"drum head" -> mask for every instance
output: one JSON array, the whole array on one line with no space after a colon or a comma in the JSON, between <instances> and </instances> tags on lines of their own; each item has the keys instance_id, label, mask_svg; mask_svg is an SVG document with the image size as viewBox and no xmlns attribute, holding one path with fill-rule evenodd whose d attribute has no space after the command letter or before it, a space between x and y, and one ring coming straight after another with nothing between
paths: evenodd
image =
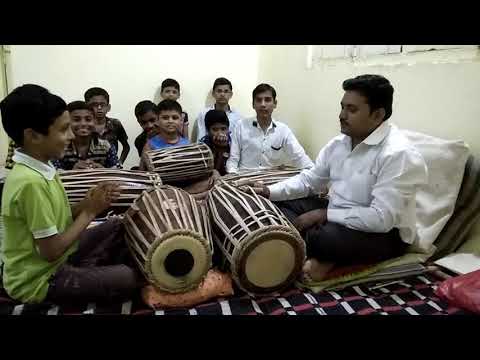
<instances>
[{"instance_id":1,"label":"drum head","mask_svg":"<svg viewBox=\"0 0 480 360\"><path fill-rule=\"evenodd\" d=\"M292 283L300 273L305 259L305 247L304 243L290 232L277 230L278 231L270 231L259 234L252 233L238 252L234 254L234 263L232 267L232 273L238 284L244 291L256 294L268 294L283 289Z\"/></svg>"},{"instance_id":2,"label":"drum head","mask_svg":"<svg viewBox=\"0 0 480 360\"><path fill-rule=\"evenodd\" d=\"M161 238L157 239L147 253L147 261L145 265L146 271L149 276L151 281L161 290L172 293L185 292L198 287L211 266L211 251L208 243L199 235L194 232L188 231L176 231L164 234Z\"/></svg>"}]
</instances>

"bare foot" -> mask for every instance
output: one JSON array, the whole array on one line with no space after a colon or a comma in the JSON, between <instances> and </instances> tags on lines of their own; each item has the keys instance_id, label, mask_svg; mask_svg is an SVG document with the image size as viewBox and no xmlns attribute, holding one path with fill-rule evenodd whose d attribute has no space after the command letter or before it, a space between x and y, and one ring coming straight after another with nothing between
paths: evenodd
<instances>
[{"instance_id":1,"label":"bare foot","mask_svg":"<svg viewBox=\"0 0 480 360\"><path fill-rule=\"evenodd\" d=\"M324 262L320 262L313 257L305 262L303 268L303 272L302 281L306 282L319 281L323 280L326 275L333 267L335 263Z\"/></svg>"}]
</instances>

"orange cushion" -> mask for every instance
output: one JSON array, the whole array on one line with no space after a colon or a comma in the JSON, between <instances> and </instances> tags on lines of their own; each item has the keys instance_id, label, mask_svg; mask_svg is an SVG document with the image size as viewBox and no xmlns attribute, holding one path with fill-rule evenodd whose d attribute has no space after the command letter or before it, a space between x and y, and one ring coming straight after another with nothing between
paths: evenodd
<instances>
[{"instance_id":1,"label":"orange cushion","mask_svg":"<svg viewBox=\"0 0 480 360\"><path fill-rule=\"evenodd\" d=\"M142 288L141 295L143 300L147 305L156 309L164 308L187 307L196 305L216 297L233 296L232 280L229 274L222 273L217 270L209 270L206 277L197 289L184 293L176 294L172 294L165 292L159 290L152 285L148 285Z\"/></svg>"}]
</instances>

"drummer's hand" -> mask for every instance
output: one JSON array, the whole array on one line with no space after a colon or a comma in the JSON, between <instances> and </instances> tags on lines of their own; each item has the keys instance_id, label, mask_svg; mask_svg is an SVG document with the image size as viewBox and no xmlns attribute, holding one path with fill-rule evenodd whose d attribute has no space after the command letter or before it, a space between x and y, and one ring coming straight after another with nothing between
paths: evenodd
<instances>
[{"instance_id":1,"label":"drummer's hand","mask_svg":"<svg viewBox=\"0 0 480 360\"><path fill-rule=\"evenodd\" d=\"M89 159L87 161L89 168L102 168L104 167L100 164Z\"/></svg>"},{"instance_id":2,"label":"drummer's hand","mask_svg":"<svg viewBox=\"0 0 480 360\"><path fill-rule=\"evenodd\" d=\"M257 194L262 196L268 199L270 196L270 191L268 187L261 182L250 182L240 187L241 190L246 191L248 186Z\"/></svg>"},{"instance_id":3,"label":"drummer's hand","mask_svg":"<svg viewBox=\"0 0 480 360\"><path fill-rule=\"evenodd\" d=\"M293 224L297 230L301 232L301 231L306 230L315 225L323 225L327 220L327 209L317 209L305 213L297 217L293 222Z\"/></svg>"},{"instance_id":4,"label":"drummer's hand","mask_svg":"<svg viewBox=\"0 0 480 360\"><path fill-rule=\"evenodd\" d=\"M89 167L89 163L85 160L78 160L73 167L73 169L88 169Z\"/></svg>"},{"instance_id":5,"label":"drummer's hand","mask_svg":"<svg viewBox=\"0 0 480 360\"><path fill-rule=\"evenodd\" d=\"M91 214L97 215L100 214L109 208L113 202L119 198L121 192L120 187L118 182L103 182L88 191L85 200L85 210Z\"/></svg>"}]
</instances>

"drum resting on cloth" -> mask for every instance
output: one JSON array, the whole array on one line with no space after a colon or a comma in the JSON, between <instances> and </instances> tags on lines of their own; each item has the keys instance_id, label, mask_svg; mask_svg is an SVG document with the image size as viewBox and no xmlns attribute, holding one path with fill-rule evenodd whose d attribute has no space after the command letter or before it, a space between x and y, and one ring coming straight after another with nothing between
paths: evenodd
<instances>
[{"instance_id":1,"label":"drum resting on cloth","mask_svg":"<svg viewBox=\"0 0 480 360\"><path fill-rule=\"evenodd\" d=\"M122 214L128 210L135 200L145 191L162 184L160 177L155 173L142 171L102 168L103 169L61 170L58 171L59 176L65 188L70 204L74 204L82 200L85 196L89 189L105 181L114 181L120 183L121 195L112 205L110 209L105 213Z\"/></svg>"},{"instance_id":2,"label":"drum resting on cloth","mask_svg":"<svg viewBox=\"0 0 480 360\"><path fill-rule=\"evenodd\" d=\"M148 170L159 174L164 184L171 184L181 188L200 180L205 179L211 176L214 166L213 155L210 149L206 144L200 143L146 151L143 157Z\"/></svg>"},{"instance_id":3,"label":"drum resting on cloth","mask_svg":"<svg viewBox=\"0 0 480 360\"><path fill-rule=\"evenodd\" d=\"M256 194L250 188L250 193L244 192L223 181L218 181L208 195L208 205L211 216L213 239L220 249L223 256L224 265L230 268L232 277L240 288L246 292L258 295L271 293L283 289L292 283L301 272L306 258L305 244L299 233L275 205L270 201Z\"/></svg>"},{"instance_id":4,"label":"drum resting on cloth","mask_svg":"<svg viewBox=\"0 0 480 360\"><path fill-rule=\"evenodd\" d=\"M171 293L185 292L197 288L206 275L212 264L212 250L211 231L207 208L201 205L188 193L180 189L165 184L142 194L125 214L123 219L126 231L126 241L135 261L150 283L159 289Z\"/></svg>"}]
</instances>

